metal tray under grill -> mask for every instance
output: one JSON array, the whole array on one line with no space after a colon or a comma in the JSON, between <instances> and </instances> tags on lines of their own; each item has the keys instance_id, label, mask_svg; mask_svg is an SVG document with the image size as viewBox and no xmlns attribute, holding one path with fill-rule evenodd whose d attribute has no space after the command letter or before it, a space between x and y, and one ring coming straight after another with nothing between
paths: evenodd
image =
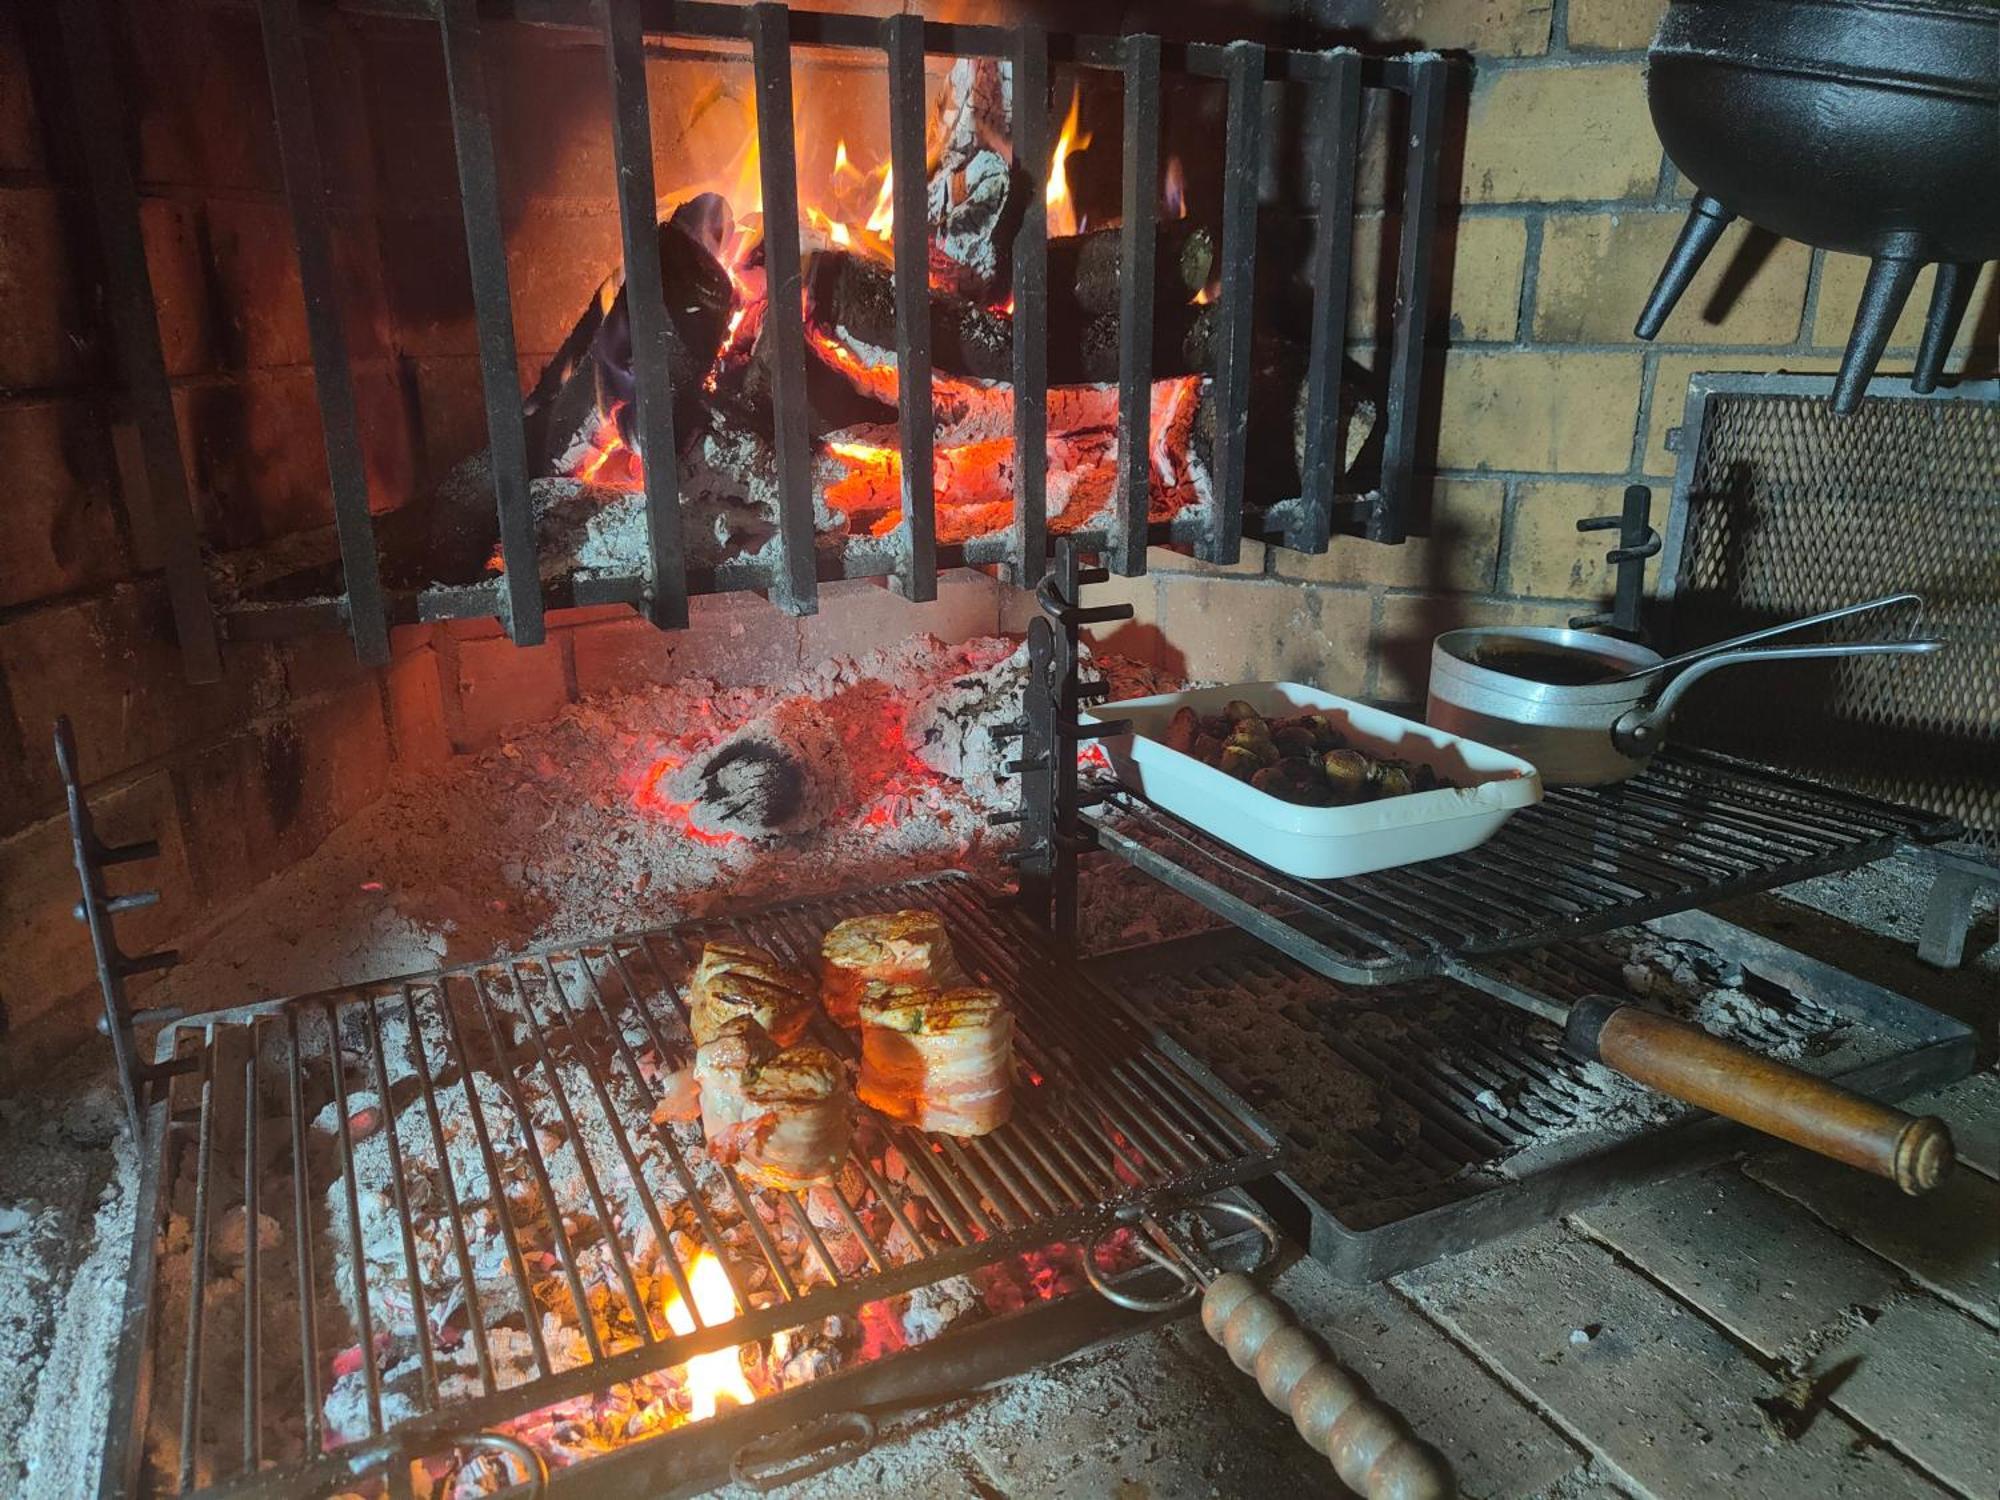
<instances>
[{"instance_id":1,"label":"metal tray under grill","mask_svg":"<svg viewBox=\"0 0 2000 1500\"><path fill-rule=\"evenodd\" d=\"M1187 1201L1270 1170L1278 1142L1176 1045L1160 1040L966 875L949 875L218 1013L164 1031L158 1051L183 1069L147 1109L148 1153L102 1492L133 1493L145 1458L155 1493L286 1493L332 1485L560 1401L679 1364L700 1353L795 1329L1020 1251L1095 1234L1125 1205ZM914 906L942 913L964 967L1008 996L1017 1014L1016 1111L1007 1127L969 1142L865 1123L845 1176L813 1197L760 1190L704 1156L696 1130L652 1123L662 1074L691 1056L680 983L702 938L727 930L810 966L822 932L842 917ZM694 1247L718 1252L740 1309L736 1317L675 1332L663 1316L670 1295L695 1308L687 1278ZM344 1351L349 1409L366 1412L366 1432L331 1430L323 1404L336 1379L335 1351ZM446 1297L469 1313L448 1347L433 1316ZM631 1238L648 1230L664 1254L643 1269ZM541 1313L565 1308L573 1333L544 1332ZM281 1227L276 1245L259 1247L259 1214ZM373 1108L383 1122L369 1130L341 1126ZM852 1042L822 1021L827 1041L852 1052ZM411 1151L429 1151L422 1171L405 1171Z\"/></svg>"},{"instance_id":2,"label":"metal tray under grill","mask_svg":"<svg viewBox=\"0 0 2000 1500\"><path fill-rule=\"evenodd\" d=\"M1442 972L1452 956L1501 954L1613 928L1881 859L1908 842L1935 842L1959 831L1953 821L1819 785L1718 754L1678 748L1658 756L1645 772L1613 787L1549 787L1541 804L1521 810L1486 844L1468 853L1339 881L1309 881L1279 874L1114 785L1106 789L1102 805L1085 815L1103 847L1317 971L1348 984L1389 984Z\"/></svg>"},{"instance_id":3,"label":"metal tray under grill","mask_svg":"<svg viewBox=\"0 0 2000 1500\"><path fill-rule=\"evenodd\" d=\"M1557 1029L1444 977L1387 987L1351 988L1312 972L1239 933L1222 933L1106 958L1094 966L1109 987L1207 1062L1279 1131L1289 1147L1282 1200L1266 1203L1343 1281L1369 1282L1547 1220L1613 1191L1708 1164L1763 1137L1666 1100L1561 1052ZM1492 961L1493 971L1562 1001L1629 988L1611 945L1664 938L1696 944L1744 972L1721 1014L1697 1019L1753 1050L1791 1053L1794 1064L1887 1101L1964 1076L1975 1064L1975 1038L1967 1026L1706 913L1687 913L1650 922L1645 930Z\"/></svg>"}]
</instances>

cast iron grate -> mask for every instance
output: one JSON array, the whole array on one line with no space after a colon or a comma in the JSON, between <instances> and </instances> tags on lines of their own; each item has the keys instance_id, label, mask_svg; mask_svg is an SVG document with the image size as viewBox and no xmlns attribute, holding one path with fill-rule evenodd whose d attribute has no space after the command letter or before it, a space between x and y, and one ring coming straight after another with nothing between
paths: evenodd
<instances>
[{"instance_id":1,"label":"cast iron grate","mask_svg":"<svg viewBox=\"0 0 2000 1500\"><path fill-rule=\"evenodd\" d=\"M1103 960L1097 967L1108 986L1200 1058L1268 1120L1289 1146L1282 1180L1309 1214L1312 1252L1348 1280L1377 1279L1687 1165L1695 1156L1695 1112L1563 1052L1557 1028L1445 977L1365 989L1331 980L1236 933ZM1494 971L1566 1005L1592 993L1677 1009L1742 1045L1887 1099L1961 1076L1974 1064L1974 1036L1962 1025L1703 913L1690 913L1655 925L1494 960ZM1710 1121L1704 1128L1727 1148L1731 1126ZM1696 963L1710 965L1691 980L1672 971Z\"/></svg>"},{"instance_id":2,"label":"cast iron grate","mask_svg":"<svg viewBox=\"0 0 2000 1500\"><path fill-rule=\"evenodd\" d=\"M1989 849L2000 849L2000 388L1985 386L1938 397L1870 396L1851 417L1832 414L1822 377L1696 376L1688 403L1661 591L1671 599L1673 640L1679 649L1882 594L1914 589L1926 597L1922 632L1946 639L1949 648L1919 664L1875 657L1786 667L1787 689L1802 712L1766 712L1772 679L1764 672L1724 672L1691 697L1682 718L1700 743L1958 819ZM1880 623L1855 621L1855 634L1881 632Z\"/></svg>"},{"instance_id":3,"label":"cast iron grate","mask_svg":"<svg viewBox=\"0 0 2000 1500\"><path fill-rule=\"evenodd\" d=\"M1949 838L1956 824L1704 751L1677 749L1658 756L1645 772L1615 787L1550 787L1543 802L1519 813L1488 843L1465 854L1340 881L1307 881L1280 874L1117 787L1086 817L1100 845L1323 974L1354 984L1385 984L1444 971L1456 957L1495 954L1606 930L1883 858L1905 842Z\"/></svg>"},{"instance_id":4,"label":"cast iron grate","mask_svg":"<svg viewBox=\"0 0 2000 1500\"><path fill-rule=\"evenodd\" d=\"M141 1258L156 1232L184 1250L188 1272L135 1277L154 1323L150 1403L127 1390L131 1431L114 1434L105 1474L113 1489L141 1434L168 1493L218 1487L278 1493L356 1472L671 1365L707 1351L818 1323L863 1303L1106 1226L1121 1205L1189 1200L1270 1170L1277 1142L1178 1048L1151 1040L1114 998L1066 964L968 877L948 873L845 898L827 898L257 1006L183 1024L163 1036L161 1049L191 1064L151 1114L160 1143L157 1215L140 1215ZM762 1190L704 1156L697 1130L653 1121L665 1074L692 1055L679 986L703 937L727 929L810 964L824 929L844 916L916 905L942 913L966 969L1011 997L1018 1015L1016 1116L993 1135L967 1142L863 1122L847 1174L811 1195ZM688 1286L699 1251L719 1259L740 1312L711 1323ZM345 1389L365 1433L325 1415L338 1350L360 1370ZM694 1330L671 1328L664 1305L678 1294ZM283 1227L276 1246L260 1246L259 1214ZM356 1163L370 1151L387 1156L386 1180ZM442 1310L464 1305L447 1344ZM375 1110L367 1131L340 1127Z\"/></svg>"}]
</instances>

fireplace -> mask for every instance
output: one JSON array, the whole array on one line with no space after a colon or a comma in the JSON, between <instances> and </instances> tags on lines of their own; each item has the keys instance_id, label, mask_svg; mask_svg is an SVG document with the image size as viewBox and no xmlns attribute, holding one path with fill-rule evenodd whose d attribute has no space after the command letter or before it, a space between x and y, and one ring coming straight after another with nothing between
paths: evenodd
<instances>
[{"instance_id":1,"label":"fireplace","mask_svg":"<svg viewBox=\"0 0 2000 1500\"><path fill-rule=\"evenodd\" d=\"M10 349L0 417L35 433L34 548L0 570L9 936L0 982L17 1064L74 1047L100 986L147 1171L102 1487L253 1493L324 1481L490 1487L549 1463L559 1487L637 1493L854 1454L885 1410L932 1404L1232 1285L1208 1244L1284 1155L1355 1152L1292 1192L1284 1231L1348 1275L1381 1276L1721 1140L1639 1112L1544 1024L1676 947L1506 957L1949 837L1950 822L1700 751L1670 758L1630 798L1564 792L1482 855L1334 886L1283 881L1111 782L1088 707L1213 679L1306 678L1344 695L1408 703L1441 627L1586 622L1630 634L1667 519L1645 485L1707 331L1659 354L1616 350L1568 277L1633 216L1672 216L1656 148L1612 140L1628 58L1579 7L1528 62L1523 36L1472 36L1479 72L1389 3L1332 30L1232 20L1211 35L1092 35L1092 18L874 16L649 0L138 6L67 0L4 35L33 109L0 123L25 244L79 246L77 277L28 264L53 313ZM1024 1123L988 1146L869 1134L826 1192L755 1197L661 1109L690 1046L684 971L707 937L744 929L800 963L853 892L946 910L981 979L1023 995ZM1962 1027L1698 923L1688 930L1754 981L1691 1015L1890 1097L1970 1065ZM1357 1489L1435 1472L1399 1419L1337 1380L1342 1402L1287 1411ZM1642 1122L1646 1136L1610 1163L1469 1192L1552 1117ZM1611 161L1553 187L1492 117L1581 79L1570 108ZM1387 1101L1369 1123L1215 1039L1264 1008L1276 1035ZM1322 1018L1375 991L1415 1010L1420 1061ZM1191 933L1188 963L1142 985L1090 965L1107 949ZM1277 1324L1262 1301L1210 1329L1245 1370ZM1210 955L1212 916L1246 927L1286 961ZM1809 357L1817 332L1796 320L1754 358ZM1838 278L1814 259L1794 313L1838 300ZM80 752L60 772L45 737L66 711ZM71 923L76 854L94 949ZM1526 993L1534 1025L1486 1015ZM68 797L96 826L72 849Z\"/></svg>"}]
</instances>

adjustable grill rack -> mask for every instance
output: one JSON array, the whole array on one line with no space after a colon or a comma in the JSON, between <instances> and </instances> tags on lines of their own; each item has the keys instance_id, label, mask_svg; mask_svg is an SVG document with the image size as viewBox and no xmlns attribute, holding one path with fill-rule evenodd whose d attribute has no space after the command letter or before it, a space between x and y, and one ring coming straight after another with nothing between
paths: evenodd
<instances>
[{"instance_id":1,"label":"adjustable grill rack","mask_svg":"<svg viewBox=\"0 0 2000 1500\"><path fill-rule=\"evenodd\" d=\"M1194 1062L1130 1022L1127 1011L965 875L940 875L853 897L802 901L730 921L696 923L206 1016L162 1032L159 1057L176 1070L148 1099L149 1168L140 1208L115 1417L102 1473L103 1493L134 1493L149 1429L178 1434L169 1490L275 1495L355 1481L535 1410L830 1315L1054 1241L1090 1238L1130 1205L1168 1207L1270 1171L1278 1143ZM941 912L965 967L1009 996L1018 1017L1015 1118L994 1134L967 1142L890 1129L906 1175L859 1143L850 1160L866 1190L831 1185L815 1220L803 1195L757 1189L648 1118L665 1072L691 1055L680 984L701 940L725 930L810 964L823 930L844 917L915 904ZM426 1315L426 1284L401 1154L414 1143L435 1142L426 1185L449 1293L465 1300L473 1361L450 1365ZM223 1216L240 1203L249 1226L264 1212L283 1224L286 1244L267 1252L246 1232L238 1282L247 1328L240 1360L221 1367L203 1347ZM660 1213L690 1204L700 1228L681 1232L722 1261L740 1313L676 1334L662 1316L669 1290L694 1310L685 1258ZM518 1299L536 1370L525 1382L497 1378L485 1297L497 1281ZM330 1350L342 1346L361 1361L369 1432L335 1434L322 1422ZM359 1173L349 1129L316 1130L317 1111L343 1123L363 1108L382 1109L390 1188ZM189 1233L187 1301L164 1303L155 1255L178 1195ZM666 1264L649 1295L612 1222L645 1214ZM497 1214L506 1263L475 1274L468 1245L477 1206ZM539 1310L566 1306L586 1348L563 1358L544 1341ZM365 1253L356 1203L371 1194L402 1245ZM473 1125L478 1159L447 1151L441 1117ZM302 1451L278 1461L265 1434L302 1421ZM373 1319L382 1305L404 1308L414 1329L391 1338ZM273 1334L287 1315L299 1349L279 1360ZM594 1300L621 1339L574 1312ZM756 1250L717 1224L732 1206ZM474 1394L440 1394L441 1376L455 1372ZM546 1238L538 1288L530 1236Z\"/></svg>"}]
</instances>

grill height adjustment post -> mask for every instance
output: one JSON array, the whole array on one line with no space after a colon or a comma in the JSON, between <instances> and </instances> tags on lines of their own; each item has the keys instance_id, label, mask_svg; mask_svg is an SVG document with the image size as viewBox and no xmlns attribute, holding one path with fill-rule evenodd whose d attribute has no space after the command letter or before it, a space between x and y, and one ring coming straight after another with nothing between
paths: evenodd
<instances>
[{"instance_id":1,"label":"grill height adjustment post","mask_svg":"<svg viewBox=\"0 0 2000 1500\"><path fill-rule=\"evenodd\" d=\"M1009 766L1023 774L1021 812L995 820L1021 823L1022 840L1009 859L1019 870L1020 901L1024 909L1066 945L1074 943L1078 921L1077 865L1080 853L1096 844L1079 814L1100 798L1081 789L1079 774L1080 744L1129 732L1128 721L1083 724L1078 715L1084 705L1102 700L1109 691L1103 680L1082 678L1083 626L1133 618L1131 605L1087 607L1081 603L1081 590L1110 576L1101 568L1085 568L1073 538L1059 540L1054 569L1037 585L1037 601L1043 613L1029 624L1029 670L1025 678L1020 757Z\"/></svg>"},{"instance_id":2,"label":"grill height adjustment post","mask_svg":"<svg viewBox=\"0 0 2000 1500\"><path fill-rule=\"evenodd\" d=\"M1570 629L1608 628L1613 634L1632 640L1643 636L1641 606L1643 601L1645 562L1662 550L1661 536L1650 524L1651 491L1644 484L1626 487L1621 515L1580 518L1577 523L1578 532L1618 530L1618 545L1606 554L1606 561L1616 569L1613 609L1570 618Z\"/></svg>"},{"instance_id":3,"label":"grill height adjustment post","mask_svg":"<svg viewBox=\"0 0 2000 1500\"><path fill-rule=\"evenodd\" d=\"M114 897L107 894L103 872L107 866L157 858L161 850L155 839L111 847L99 840L83 789L72 725L66 716L59 716L54 727L55 755L65 791L81 897L72 914L89 929L105 1011L98 1028L111 1040L127 1111L136 1137L142 1133L141 1089L173 1070L138 1060L134 1038L135 1027L180 1019L179 1008L132 1010L125 993L126 978L172 967L180 961L178 951L166 950L129 957L118 947L112 921L117 914L157 904L161 894L155 890Z\"/></svg>"}]
</instances>

